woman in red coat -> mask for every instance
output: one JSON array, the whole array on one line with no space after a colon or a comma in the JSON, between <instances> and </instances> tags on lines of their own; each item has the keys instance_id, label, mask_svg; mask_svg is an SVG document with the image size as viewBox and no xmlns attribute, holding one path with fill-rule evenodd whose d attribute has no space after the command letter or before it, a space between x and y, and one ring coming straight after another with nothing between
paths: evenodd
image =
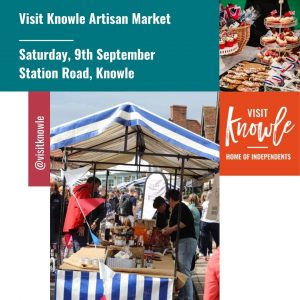
<instances>
[{"instance_id":1,"label":"woman in red coat","mask_svg":"<svg viewBox=\"0 0 300 300\"><path fill-rule=\"evenodd\" d=\"M98 190L99 186L101 185L101 181L97 178L90 177L85 184L81 184L77 186L73 189L73 194L70 198L67 211L64 225L63 232L72 234L73 248L74 252L77 252L79 249L87 244L87 234L86 229L84 225L84 217L77 203L76 199L85 199L92 198L94 192ZM93 188L93 180L94 182L94 191Z\"/></svg>"}]
</instances>

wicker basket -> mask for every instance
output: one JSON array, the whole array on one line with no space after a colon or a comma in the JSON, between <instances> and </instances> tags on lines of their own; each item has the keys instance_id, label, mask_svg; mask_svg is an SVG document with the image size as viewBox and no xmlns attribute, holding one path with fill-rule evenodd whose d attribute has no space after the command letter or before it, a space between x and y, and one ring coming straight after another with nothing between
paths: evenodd
<instances>
[{"instance_id":1,"label":"wicker basket","mask_svg":"<svg viewBox=\"0 0 300 300\"><path fill-rule=\"evenodd\" d=\"M235 55L241 53L247 44L249 40L250 36L250 25L244 25L246 26L241 26L237 28L232 29L232 31L238 35L238 44L239 48L238 51L231 55Z\"/></svg>"}]
</instances>

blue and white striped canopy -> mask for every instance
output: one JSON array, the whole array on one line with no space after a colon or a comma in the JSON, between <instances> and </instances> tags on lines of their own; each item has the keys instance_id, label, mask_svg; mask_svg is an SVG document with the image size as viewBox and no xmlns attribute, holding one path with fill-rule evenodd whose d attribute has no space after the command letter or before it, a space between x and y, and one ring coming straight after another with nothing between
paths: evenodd
<instances>
[{"instance_id":1,"label":"blue and white striped canopy","mask_svg":"<svg viewBox=\"0 0 300 300\"><path fill-rule=\"evenodd\" d=\"M128 151L135 151L136 143L136 126L140 126L143 134L143 138L147 153L158 153L188 155L203 157L203 160L195 159L189 159L185 167L205 168L212 169L218 167L219 159L219 145L212 142L178 125L132 103L124 103L119 105L53 128L52 127L50 135L51 139L50 144L52 157L62 157L61 147L74 147L100 149L115 150L121 151L124 150L125 136L125 126L128 126L128 132L127 147ZM131 161L133 157L127 154L118 154L80 151L74 151L68 158L72 160L90 161L97 162L101 165L101 162L125 163ZM177 158L156 156L146 156L142 158L155 165L165 165L170 166L170 170L181 165ZM202 175L207 172L202 171L191 171L190 175Z\"/></svg>"}]
</instances>

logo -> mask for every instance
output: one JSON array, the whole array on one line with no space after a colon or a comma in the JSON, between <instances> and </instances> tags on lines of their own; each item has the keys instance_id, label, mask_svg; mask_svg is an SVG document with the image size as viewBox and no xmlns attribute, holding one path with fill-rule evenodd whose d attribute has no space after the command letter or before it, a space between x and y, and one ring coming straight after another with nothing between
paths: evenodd
<instances>
[{"instance_id":1,"label":"logo","mask_svg":"<svg viewBox=\"0 0 300 300\"><path fill-rule=\"evenodd\" d=\"M225 144L228 148L231 142L236 143L241 139L245 139L249 136L257 137L258 146L249 146L246 148L262 148L263 142L268 139L272 140L273 146L279 146L285 134L287 134L294 129L295 125L291 121L286 119L288 110L287 107L281 107L276 115L275 119L272 123L268 122L268 108L261 108L257 109L253 108L247 109L248 119L257 119L257 122L250 122L244 121L242 117L238 118L234 117L234 107L230 105L228 113L226 129L226 137Z\"/></svg>"},{"instance_id":2,"label":"logo","mask_svg":"<svg viewBox=\"0 0 300 300\"><path fill-rule=\"evenodd\" d=\"M221 153L221 175L295 175L300 173L300 137L299 130L300 96L298 93L286 93L277 92L273 93L221 93L220 98L221 118L220 131Z\"/></svg>"}]
</instances>

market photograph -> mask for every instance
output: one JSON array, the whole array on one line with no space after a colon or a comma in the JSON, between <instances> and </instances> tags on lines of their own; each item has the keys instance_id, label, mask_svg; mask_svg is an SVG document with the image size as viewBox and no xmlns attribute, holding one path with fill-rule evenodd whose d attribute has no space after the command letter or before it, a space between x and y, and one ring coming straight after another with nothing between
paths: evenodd
<instances>
[{"instance_id":1,"label":"market photograph","mask_svg":"<svg viewBox=\"0 0 300 300\"><path fill-rule=\"evenodd\" d=\"M275 91L300 92L300 26L299 22L300 12L300 1L296 0L238 0L233 3L230 1L220 0L219 39L220 71L220 91L251 92Z\"/></svg>"},{"instance_id":2,"label":"market photograph","mask_svg":"<svg viewBox=\"0 0 300 300\"><path fill-rule=\"evenodd\" d=\"M82 299L113 300L124 299L140 299L219 300L219 288L220 229L219 220L219 96L217 92L51 92L50 168L50 282L51 300Z\"/></svg>"}]
</instances>

